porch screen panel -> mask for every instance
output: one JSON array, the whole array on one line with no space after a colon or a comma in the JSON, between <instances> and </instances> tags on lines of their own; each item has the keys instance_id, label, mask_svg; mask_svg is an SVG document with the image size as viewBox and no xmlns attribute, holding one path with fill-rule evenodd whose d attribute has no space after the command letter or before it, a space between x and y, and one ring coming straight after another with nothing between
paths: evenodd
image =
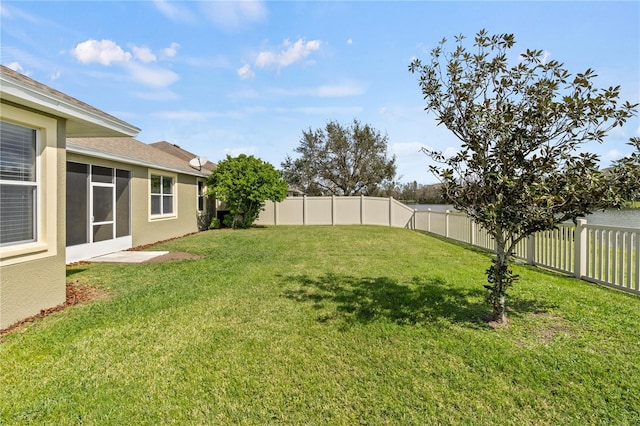
<instances>
[{"instance_id":1,"label":"porch screen panel","mask_svg":"<svg viewBox=\"0 0 640 426\"><path fill-rule=\"evenodd\" d=\"M93 241L96 242L104 241L113 239L113 224L109 223L108 224L94 225L93 228Z\"/></svg>"},{"instance_id":2,"label":"porch screen panel","mask_svg":"<svg viewBox=\"0 0 640 426\"><path fill-rule=\"evenodd\" d=\"M67 246L71 246L81 244L89 243L88 224L88 188L89 176L88 165L79 163L67 162L66 205L66 234Z\"/></svg>"},{"instance_id":3,"label":"porch screen panel","mask_svg":"<svg viewBox=\"0 0 640 426\"><path fill-rule=\"evenodd\" d=\"M109 183L113 183L113 169L107 167L97 166L93 165L92 168L92 182Z\"/></svg>"},{"instance_id":4,"label":"porch screen panel","mask_svg":"<svg viewBox=\"0 0 640 426\"><path fill-rule=\"evenodd\" d=\"M113 187L107 187L93 186L93 208L94 222L100 222L113 221Z\"/></svg>"},{"instance_id":5,"label":"porch screen panel","mask_svg":"<svg viewBox=\"0 0 640 426\"><path fill-rule=\"evenodd\" d=\"M130 180L131 172L124 170L116 170L116 237L121 237L131 235L130 228Z\"/></svg>"}]
</instances>

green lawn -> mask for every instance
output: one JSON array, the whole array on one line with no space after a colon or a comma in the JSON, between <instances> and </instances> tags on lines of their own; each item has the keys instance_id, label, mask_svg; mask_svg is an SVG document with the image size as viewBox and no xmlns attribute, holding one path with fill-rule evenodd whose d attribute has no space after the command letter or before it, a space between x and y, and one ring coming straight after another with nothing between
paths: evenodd
<instances>
[{"instance_id":1,"label":"green lawn","mask_svg":"<svg viewBox=\"0 0 640 426\"><path fill-rule=\"evenodd\" d=\"M483 320L489 310L484 303L484 271L489 265L488 254L408 230L360 226L356 227L274 227L237 231L210 231L165 243L154 248L200 254L203 259L144 265L89 264L68 268L68 280L79 285L94 285L110 293L109 297L53 314L5 336L0 348L0 424L242 424L351 425L355 424L584 425L640 425L640 298L525 266L515 267L521 277L508 298L510 326L493 330Z\"/></svg>"}]
</instances>

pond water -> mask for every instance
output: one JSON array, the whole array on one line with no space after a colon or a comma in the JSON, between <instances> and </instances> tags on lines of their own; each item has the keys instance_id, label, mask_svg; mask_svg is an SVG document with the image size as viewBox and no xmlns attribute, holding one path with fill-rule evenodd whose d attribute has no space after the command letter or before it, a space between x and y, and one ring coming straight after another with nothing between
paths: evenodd
<instances>
[{"instance_id":1,"label":"pond water","mask_svg":"<svg viewBox=\"0 0 640 426\"><path fill-rule=\"evenodd\" d=\"M640 209L610 209L612 210L598 211L586 217L588 223L598 225L615 226L631 228L640 228ZM433 211L443 212L447 210L453 210L452 205L434 204L408 204L408 206L414 209L423 211L430 208Z\"/></svg>"}]
</instances>

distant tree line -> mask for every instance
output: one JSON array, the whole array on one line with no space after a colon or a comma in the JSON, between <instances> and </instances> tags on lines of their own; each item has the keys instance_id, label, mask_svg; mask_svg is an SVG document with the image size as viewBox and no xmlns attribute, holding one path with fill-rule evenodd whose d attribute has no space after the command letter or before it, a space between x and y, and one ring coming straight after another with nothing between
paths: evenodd
<instances>
[{"instance_id":1,"label":"distant tree line","mask_svg":"<svg viewBox=\"0 0 640 426\"><path fill-rule=\"evenodd\" d=\"M406 183L392 182L380 189L376 195L384 197L391 197L408 204L444 204L445 202L441 184L420 184L416 181Z\"/></svg>"}]
</instances>

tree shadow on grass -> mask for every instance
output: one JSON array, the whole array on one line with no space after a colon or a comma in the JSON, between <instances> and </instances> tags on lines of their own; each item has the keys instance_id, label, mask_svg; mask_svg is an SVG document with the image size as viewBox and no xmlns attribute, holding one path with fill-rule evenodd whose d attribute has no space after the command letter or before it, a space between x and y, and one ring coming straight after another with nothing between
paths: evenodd
<instances>
[{"instance_id":1,"label":"tree shadow on grass","mask_svg":"<svg viewBox=\"0 0 640 426\"><path fill-rule=\"evenodd\" d=\"M409 282L402 282L386 277L367 277L363 278L333 274L317 277L303 276L289 276L286 281L296 284L299 288L286 290L284 296L292 300L310 303L323 314L317 319L321 322L337 319L352 323L367 323L381 319L385 319L400 325L412 325L424 323L434 323L443 319L450 322L465 323L478 326L484 323L483 318L486 314L486 306L483 299L484 293L481 289L461 289L450 286L444 279L437 277L415 277Z\"/></svg>"},{"instance_id":2,"label":"tree shadow on grass","mask_svg":"<svg viewBox=\"0 0 640 426\"><path fill-rule=\"evenodd\" d=\"M318 322L341 320L348 324L357 323L368 323L383 319L401 325L432 324L442 322L465 324L475 328L488 328L490 309L485 301L486 291L481 287L470 289L453 286L440 277L415 277L408 282L403 282L387 277L357 277L334 274L327 274L319 277L304 275L288 276L285 281L296 285L297 289L289 289L284 292L285 297L303 303L309 303L319 311ZM550 306L540 301L510 298L510 313L517 315L546 312Z\"/></svg>"}]
</instances>

